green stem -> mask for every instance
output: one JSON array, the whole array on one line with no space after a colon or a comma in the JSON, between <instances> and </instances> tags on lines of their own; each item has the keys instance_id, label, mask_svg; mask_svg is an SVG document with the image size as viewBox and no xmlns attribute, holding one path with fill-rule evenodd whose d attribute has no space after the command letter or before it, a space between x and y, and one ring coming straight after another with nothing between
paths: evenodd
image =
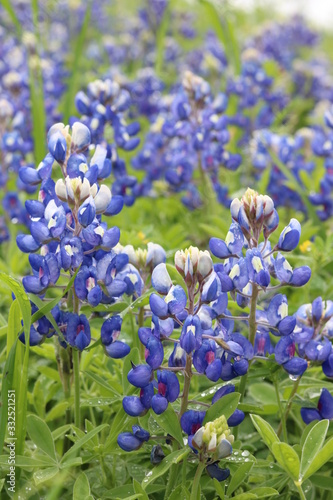
<instances>
[{"instance_id":1,"label":"green stem","mask_svg":"<svg viewBox=\"0 0 333 500\"><path fill-rule=\"evenodd\" d=\"M194 478L190 497L190 500L197 500L198 498L199 489L200 485L200 479L203 471L205 467L205 463L204 463L200 461L197 468Z\"/></svg>"},{"instance_id":2,"label":"green stem","mask_svg":"<svg viewBox=\"0 0 333 500\"><path fill-rule=\"evenodd\" d=\"M274 385L276 394L277 402L279 407L279 411L281 422L283 434L283 439L286 443L288 442L287 431L285 416L283 411L282 404L280 398L278 383L277 378L276 376L274 379Z\"/></svg>"},{"instance_id":3,"label":"green stem","mask_svg":"<svg viewBox=\"0 0 333 500\"><path fill-rule=\"evenodd\" d=\"M71 424L72 420L70 402L69 403L71 392L71 356L70 349L65 349L56 342L55 346L57 363L59 375L63 386L64 396L68 402L68 406L65 411L65 424ZM71 441L65 436L63 446L63 453L66 453L69 449L71 445Z\"/></svg>"},{"instance_id":4,"label":"green stem","mask_svg":"<svg viewBox=\"0 0 333 500\"><path fill-rule=\"evenodd\" d=\"M144 307L142 307L139 309L138 322L138 326L139 328L143 327L144 323ZM140 341L139 353L140 351L140 359L144 361L145 361L145 347Z\"/></svg>"},{"instance_id":5,"label":"green stem","mask_svg":"<svg viewBox=\"0 0 333 500\"><path fill-rule=\"evenodd\" d=\"M252 289L252 294L250 304L249 327L249 340L253 346L254 345L256 332L256 314L257 302L259 291L257 284L253 284ZM242 402L244 398L246 387L247 380L248 376L248 372L241 377L239 388L239 391L241 395L240 400ZM251 361L249 364L249 370L250 368Z\"/></svg>"},{"instance_id":6,"label":"green stem","mask_svg":"<svg viewBox=\"0 0 333 500\"><path fill-rule=\"evenodd\" d=\"M81 421L80 414L80 354L77 349L73 349L72 352L73 362L74 384L74 422L76 427L80 428ZM78 315L80 311L80 305L79 300L77 296L73 286L73 312Z\"/></svg>"},{"instance_id":7,"label":"green stem","mask_svg":"<svg viewBox=\"0 0 333 500\"><path fill-rule=\"evenodd\" d=\"M257 300L259 291L258 289L258 285L254 284L252 286L252 295L250 303L249 327L249 341L250 341L252 345L254 345L256 332L257 328L256 321L256 316Z\"/></svg>"},{"instance_id":8,"label":"green stem","mask_svg":"<svg viewBox=\"0 0 333 500\"><path fill-rule=\"evenodd\" d=\"M304 493L300 484L296 483L294 483L299 493L300 499L302 500L306 500L305 494Z\"/></svg>"},{"instance_id":9,"label":"green stem","mask_svg":"<svg viewBox=\"0 0 333 500\"><path fill-rule=\"evenodd\" d=\"M282 431L282 421L286 422L292 405L292 401L294 397L297 392L301 377L299 377L294 383L293 388L288 400L284 414L283 418L280 423L277 432L277 436L279 437Z\"/></svg>"},{"instance_id":10,"label":"green stem","mask_svg":"<svg viewBox=\"0 0 333 500\"><path fill-rule=\"evenodd\" d=\"M190 384L192 376L192 356L191 354L187 354L186 359L186 364L184 374L184 382L183 395L181 403L181 406L179 414L179 419L180 419L187 409L189 396Z\"/></svg>"},{"instance_id":11,"label":"green stem","mask_svg":"<svg viewBox=\"0 0 333 500\"><path fill-rule=\"evenodd\" d=\"M76 348L73 352L73 360L74 382L74 423L76 427L80 428L81 421L80 414L80 363L79 352Z\"/></svg>"}]
</instances>

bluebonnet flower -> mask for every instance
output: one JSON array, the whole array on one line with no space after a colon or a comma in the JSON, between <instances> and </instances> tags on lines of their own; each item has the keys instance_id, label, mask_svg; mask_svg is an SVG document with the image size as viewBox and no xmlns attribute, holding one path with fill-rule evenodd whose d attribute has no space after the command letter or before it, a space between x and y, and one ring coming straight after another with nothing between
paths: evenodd
<instances>
[{"instance_id":1,"label":"bluebonnet flower","mask_svg":"<svg viewBox=\"0 0 333 500\"><path fill-rule=\"evenodd\" d=\"M34 183L41 182L39 200L29 200L26 204L26 209L30 219L29 224L30 234L18 235L17 244L22 251L29 253L29 261L34 274L23 278L23 285L27 291L44 295L49 287L57 286L62 270L72 275L78 270L74 282L73 292L76 300L94 307L102 303L111 303L124 293L131 295L142 293L142 281L138 271L128 265L128 255L113 251L119 241L120 232L118 227L108 228L106 223L102 221L101 215L108 210L112 201L111 189L98 182L110 173L106 150L101 146L97 147L89 163L87 151L91 137L89 129L82 123L74 122L71 131L61 123L55 125L49 130L48 139L50 152L38 170L43 175L34 176L30 171L25 173ZM81 351L89 345L91 337L89 321L84 314L79 315L77 310L58 321L63 321L65 342ZM109 318L102 329L102 342L108 355L115 358L124 357L129 351L129 347L118 339L118 319ZM53 162L58 162L63 177L55 184L51 177ZM34 253L41 248L41 254Z\"/></svg>"},{"instance_id":2,"label":"bluebonnet flower","mask_svg":"<svg viewBox=\"0 0 333 500\"><path fill-rule=\"evenodd\" d=\"M305 407L301 407L301 416L304 422L307 424L311 423L314 420L321 420L325 419L332 420L333 418L333 397L327 389L323 388L319 399L316 408L312 407L311 408Z\"/></svg>"},{"instance_id":3,"label":"bluebonnet flower","mask_svg":"<svg viewBox=\"0 0 333 500\"><path fill-rule=\"evenodd\" d=\"M68 319L66 333L65 337L69 345L75 347L81 351L85 349L90 343L91 338L90 325L88 320L85 315L81 314L80 316L76 314L71 314Z\"/></svg>"},{"instance_id":4,"label":"bluebonnet flower","mask_svg":"<svg viewBox=\"0 0 333 500\"><path fill-rule=\"evenodd\" d=\"M305 304L301 306L295 314L296 322L296 326L293 333L297 347L299 356L313 363L317 363L322 365L323 372L328 376L332 376L330 368L330 357L332 353L332 347L330 339L333 335L333 305L332 301L323 301L321 297L317 297L311 304Z\"/></svg>"},{"instance_id":5,"label":"bluebonnet flower","mask_svg":"<svg viewBox=\"0 0 333 500\"><path fill-rule=\"evenodd\" d=\"M185 193L181 200L190 209L196 208L202 202L195 178L195 171L199 170L202 177L207 178L217 193L219 198L229 204L227 197L219 197L221 186L218 179L218 171L220 166L233 170L237 169L241 162L240 155L226 151L225 146L229 141L228 120L223 114L226 108L227 100L224 94L213 96L208 82L188 71L184 75L181 87L176 94L165 100L160 113L156 116L141 152L132 160L132 164L135 169L145 169L146 177L143 183L148 188L143 191L151 194L157 181L165 180L171 191Z\"/></svg>"},{"instance_id":6,"label":"bluebonnet flower","mask_svg":"<svg viewBox=\"0 0 333 500\"><path fill-rule=\"evenodd\" d=\"M230 209L233 221L225 241L215 238L210 239L210 247L213 254L222 259L224 264L215 264L214 269L221 282L222 293L230 291L240 307L250 306L252 313L243 321L251 321L251 314L255 314L255 318L249 325L250 333L249 338L250 342L238 333L231 333L233 328L232 317L225 319L226 310L219 314L222 323L216 330L215 335L220 336L229 347L223 346L221 379L230 380L236 376L246 374L252 355L263 356L275 353L275 359L291 376L302 375L308 366L308 362L300 357L295 357L297 340L296 321L295 317L288 315L288 304L286 296L278 294L272 298L265 310L252 310L254 297L256 307L257 300L261 298L261 294L272 289L271 278L278 279L281 285L302 286L310 280L311 272L307 265L293 269L281 252L292 251L299 244L301 229L299 222L294 218L282 232L278 242L272 249L269 240L271 233L275 231L278 225L278 216L272 199L258 194L249 188L241 200L235 199L231 204ZM269 332L276 336L283 336L274 348L270 338ZM243 320L242 316L237 320ZM230 322L228 327L226 321Z\"/></svg>"},{"instance_id":7,"label":"bluebonnet flower","mask_svg":"<svg viewBox=\"0 0 333 500\"><path fill-rule=\"evenodd\" d=\"M128 452L138 450L143 444L149 440L150 436L149 432L145 430L137 425L132 425L132 433L128 432L125 432L118 435L117 442L118 444L123 450Z\"/></svg>"}]
</instances>

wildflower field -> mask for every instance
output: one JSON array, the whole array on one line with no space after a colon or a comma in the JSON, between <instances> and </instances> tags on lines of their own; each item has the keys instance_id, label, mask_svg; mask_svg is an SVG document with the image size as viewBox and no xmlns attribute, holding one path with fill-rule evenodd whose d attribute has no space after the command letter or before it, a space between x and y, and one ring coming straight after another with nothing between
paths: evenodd
<instances>
[{"instance_id":1,"label":"wildflower field","mask_svg":"<svg viewBox=\"0 0 333 500\"><path fill-rule=\"evenodd\" d=\"M20 500L139 500L227 500L231 499L328 500L333 499L333 348L333 35L298 15L289 17L276 13L269 1L245 11L239 1L209 0L12 0L0 0L0 498Z\"/></svg>"}]
</instances>

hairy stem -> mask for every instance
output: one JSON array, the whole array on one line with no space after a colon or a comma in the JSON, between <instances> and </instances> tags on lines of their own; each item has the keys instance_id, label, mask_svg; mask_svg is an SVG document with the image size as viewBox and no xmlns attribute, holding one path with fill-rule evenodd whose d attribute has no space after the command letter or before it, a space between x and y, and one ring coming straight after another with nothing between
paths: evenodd
<instances>
[{"instance_id":1,"label":"hairy stem","mask_svg":"<svg viewBox=\"0 0 333 500\"><path fill-rule=\"evenodd\" d=\"M306 498L301 485L297 483L294 483L297 489L301 500L306 500Z\"/></svg>"},{"instance_id":2,"label":"hairy stem","mask_svg":"<svg viewBox=\"0 0 333 500\"><path fill-rule=\"evenodd\" d=\"M77 349L73 350L73 359L74 381L74 423L76 427L80 428L81 421L80 412L80 370L79 366L80 362L79 356L79 352Z\"/></svg>"},{"instance_id":3,"label":"hairy stem","mask_svg":"<svg viewBox=\"0 0 333 500\"><path fill-rule=\"evenodd\" d=\"M198 499L198 495L200 484L200 479L203 471L205 467L205 465L204 463L200 461L197 468L194 478L191 493L190 500L196 500Z\"/></svg>"}]
</instances>

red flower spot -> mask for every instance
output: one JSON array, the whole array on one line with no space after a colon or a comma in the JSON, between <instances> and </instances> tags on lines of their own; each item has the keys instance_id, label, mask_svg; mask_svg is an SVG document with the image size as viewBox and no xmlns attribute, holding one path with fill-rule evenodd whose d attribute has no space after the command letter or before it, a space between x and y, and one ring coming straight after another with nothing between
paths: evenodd
<instances>
[{"instance_id":1,"label":"red flower spot","mask_svg":"<svg viewBox=\"0 0 333 500\"><path fill-rule=\"evenodd\" d=\"M193 435L201 428L201 424L199 423L195 423L197 424L193 424L191 428L191 434Z\"/></svg>"},{"instance_id":2,"label":"red flower spot","mask_svg":"<svg viewBox=\"0 0 333 500\"><path fill-rule=\"evenodd\" d=\"M167 387L164 383L160 382L159 384L158 382L158 393L163 396L165 396L166 395Z\"/></svg>"},{"instance_id":3,"label":"red flower spot","mask_svg":"<svg viewBox=\"0 0 333 500\"><path fill-rule=\"evenodd\" d=\"M211 364L215 359L215 353L212 351L208 351L205 356L205 358L208 364Z\"/></svg>"}]
</instances>

